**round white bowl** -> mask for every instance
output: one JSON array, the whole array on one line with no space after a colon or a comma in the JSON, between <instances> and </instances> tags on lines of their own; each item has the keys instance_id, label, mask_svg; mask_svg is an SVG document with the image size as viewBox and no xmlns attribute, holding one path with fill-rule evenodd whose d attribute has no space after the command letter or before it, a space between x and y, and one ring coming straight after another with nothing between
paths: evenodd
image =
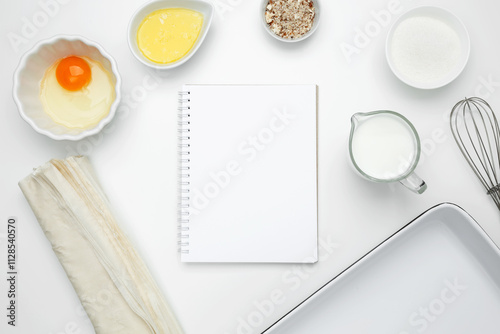
<instances>
[{"instance_id":1,"label":"round white bowl","mask_svg":"<svg viewBox=\"0 0 500 334\"><path fill-rule=\"evenodd\" d=\"M470 39L466 28L460 19L447 10L439 7L431 6L421 6L412 9L401 15L393 24L387 36L386 45L386 58L389 66L394 74L403 82L410 86L421 89L434 89L442 87L448 84L457 78L463 70L467 64L470 52ZM398 67L392 53L392 49L394 42L394 34L401 23L408 19L417 17L428 17L439 21L445 24L455 32L460 42L461 50L457 60L452 69L445 74L430 81L425 81L420 78L413 77ZM428 69L430 74L433 69ZM408 50L408 56L412 56Z\"/></svg>"},{"instance_id":2,"label":"round white bowl","mask_svg":"<svg viewBox=\"0 0 500 334\"><path fill-rule=\"evenodd\" d=\"M145 4L134 13L129 23L128 30L128 44L132 53L139 61L145 65L155 69L169 69L174 68L184 63L194 55L203 42L211 24L213 16L214 8L213 4L211 2L200 0L156 0ZM143 20L151 13L157 10L168 8L184 8L194 10L203 14L203 24L197 40L193 46L185 56L175 62L164 64L156 63L145 57L138 47L137 40L137 32Z\"/></svg>"},{"instance_id":3,"label":"round white bowl","mask_svg":"<svg viewBox=\"0 0 500 334\"><path fill-rule=\"evenodd\" d=\"M281 37L272 31L266 21L265 16L266 8L270 0L261 0L261 6L260 11L261 21L263 24L265 30L272 36L278 40L291 43L301 41L309 37L315 32L318 27L320 20L320 7L319 0L313 0L314 5L315 9L315 15L314 19L313 24L310 30L299 38L294 39Z\"/></svg>"},{"instance_id":4,"label":"round white bowl","mask_svg":"<svg viewBox=\"0 0 500 334\"><path fill-rule=\"evenodd\" d=\"M44 40L37 44L22 57L14 75L13 96L21 116L29 124L38 132L56 140L78 140L96 134L113 119L121 97L121 79L114 59L98 44L82 37L78 36L59 35L50 39ZM110 108L108 115L99 122L95 127L87 129L69 128L55 122L43 110L40 98L40 83L48 67L58 60L70 55L85 56L100 62L110 74L115 90L115 99Z\"/></svg>"}]
</instances>

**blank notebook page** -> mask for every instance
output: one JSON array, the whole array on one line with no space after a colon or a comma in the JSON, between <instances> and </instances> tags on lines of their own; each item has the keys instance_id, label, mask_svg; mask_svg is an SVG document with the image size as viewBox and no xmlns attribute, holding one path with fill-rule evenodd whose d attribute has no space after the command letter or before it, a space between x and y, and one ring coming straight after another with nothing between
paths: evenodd
<instances>
[{"instance_id":1,"label":"blank notebook page","mask_svg":"<svg viewBox=\"0 0 500 334\"><path fill-rule=\"evenodd\" d=\"M181 170L181 212L185 215L180 217L181 237L181 261L186 262L283 262L312 263L317 261L317 164L316 103L317 89L315 85L184 85L180 94Z\"/></svg>"}]
</instances>

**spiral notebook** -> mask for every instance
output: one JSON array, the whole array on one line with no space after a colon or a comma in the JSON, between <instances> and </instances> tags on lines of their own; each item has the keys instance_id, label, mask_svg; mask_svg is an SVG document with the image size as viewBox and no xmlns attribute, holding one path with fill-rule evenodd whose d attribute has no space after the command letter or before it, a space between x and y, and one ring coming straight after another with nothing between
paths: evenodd
<instances>
[{"instance_id":1,"label":"spiral notebook","mask_svg":"<svg viewBox=\"0 0 500 334\"><path fill-rule=\"evenodd\" d=\"M179 151L180 161L179 243L182 262L247 262L314 263L318 259L317 246L317 85L184 85L179 93Z\"/></svg>"}]
</instances>

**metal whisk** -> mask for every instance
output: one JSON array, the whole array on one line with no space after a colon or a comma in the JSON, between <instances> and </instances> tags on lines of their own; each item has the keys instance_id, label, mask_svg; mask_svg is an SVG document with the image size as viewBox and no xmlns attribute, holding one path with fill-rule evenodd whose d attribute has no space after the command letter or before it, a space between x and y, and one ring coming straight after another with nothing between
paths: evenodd
<instances>
[{"instance_id":1,"label":"metal whisk","mask_svg":"<svg viewBox=\"0 0 500 334\"><path fill-rule=\"evenodd\" d=\"M490 105L483 99L476 97L471 98L466 98L455 105L452 110L450 117L450 124L453 135L463 155L485 188L488 195L490 195L500 211L500 187L499 183L500 171L500 130L497 119Z\"/></svg>"}]
</instances>

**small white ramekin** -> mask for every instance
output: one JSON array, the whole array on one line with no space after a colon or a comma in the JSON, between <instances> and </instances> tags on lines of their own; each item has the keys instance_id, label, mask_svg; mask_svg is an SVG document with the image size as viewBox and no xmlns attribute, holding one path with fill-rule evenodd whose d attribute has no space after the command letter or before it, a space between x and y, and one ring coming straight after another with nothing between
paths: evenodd
<instances>
[{"instance_id":1,"label":"small white ramekin","mask_svg":"<svg viewBox=\"0 0 500 334\"><path fill-rule=\"evenodd\" d=\"M313 34L319 26L320 18L320 7L319 0L312 0L315 8L315 15L313 23L311 29L306 33L299 38L294 39L288 38L284 38L279 36L270 29L269 25L266 21L265 16L266 8L270 0L261 0L261 7L260 11L261 21L266 31L272 36L278 40L285 42L296 42L301 41L307 38Z\"/></svg>"},{"instance_id":2,"label":"small white ramekin","mask_svg":"<svg viewBox=\"0 0 500 334\"><path fill-rule=\"evenodd\" d=\"M121 80L115 60L98 44L80 36L58 35L52 38L41 41L23 55L14 75L13 96L21 117L32 126L35 131L56 140L79 140L96 134L113 119L121 97ZM95 127L87 129L69 128L55 122L43 110L40 98L40 83L48 67L58 60L71 55L84 56L100 62L110 74L115 87L115 98L106 117L101 120Z\"/></svg>"}]
</instances>

